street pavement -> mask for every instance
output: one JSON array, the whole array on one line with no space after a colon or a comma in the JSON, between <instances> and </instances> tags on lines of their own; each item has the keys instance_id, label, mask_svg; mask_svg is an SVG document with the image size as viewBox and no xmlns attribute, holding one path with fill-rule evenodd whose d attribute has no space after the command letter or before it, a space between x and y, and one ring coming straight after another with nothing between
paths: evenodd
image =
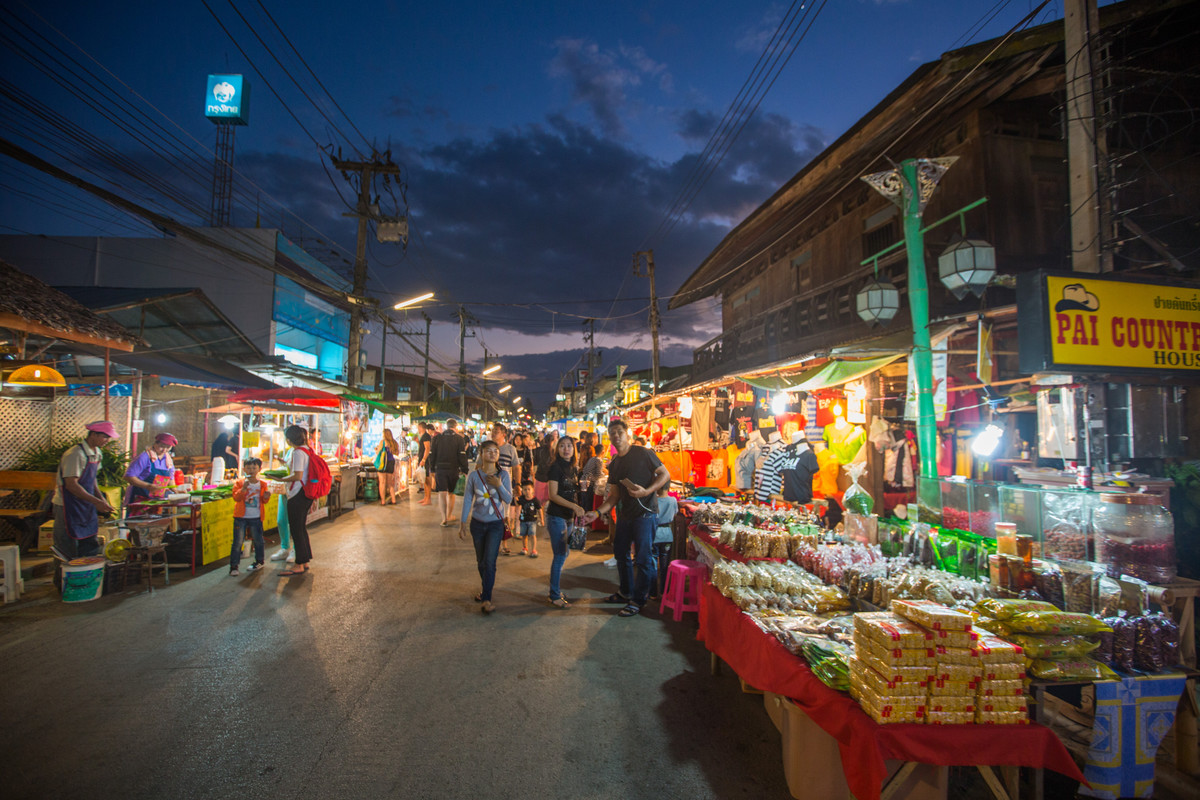
<instances>
[{"instance_id":1,"label":"street pavement","mask_svg":"<svg viewBox=\"0 0 1200 800\"><path fill-rule=\"evenodd\" d=\"M547 604L550 544L542 537L539 559L500 556L494 614L485 617L471 598L480 588L472 546L439 523L435 508L418 506L416 493L396 506L364 505L313 527L314 572L305 577L281 579L274 563L263 573L229 577L223 565L189 579L176 570L171 587L128 592L84 604L26 601L0 609L0 793L6 798L469 798L649 800L724 798L787 798L779 737L757 696L742 693L735 675L711 676L708 652L695 639L695 614L677 623L654 612L623 620L603 598L615 589L615 570L604 567L609 548L569 553L562 585L573 606L562 611Z\"/></svg>"}]
</instances>

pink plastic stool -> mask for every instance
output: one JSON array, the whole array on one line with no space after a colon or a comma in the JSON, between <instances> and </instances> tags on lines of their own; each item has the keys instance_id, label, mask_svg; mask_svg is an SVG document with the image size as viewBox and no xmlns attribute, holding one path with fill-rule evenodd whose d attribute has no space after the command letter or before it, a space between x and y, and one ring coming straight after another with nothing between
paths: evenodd
<instances>
[{"instance_id":1,"label":"pink plastic stool","mask_svg":"<svg viewBox=\"0 0 1200 800\"><path fill-rule=\"evenodd\" d=\"M699 612L699 606L701 586L708 576L708 568L699 562L690 560L676 560L669 563L660 609L660 614L668 607L673 608L673 621L681 621L683 612L688 611Z\"/></svg>"}]
</instances>

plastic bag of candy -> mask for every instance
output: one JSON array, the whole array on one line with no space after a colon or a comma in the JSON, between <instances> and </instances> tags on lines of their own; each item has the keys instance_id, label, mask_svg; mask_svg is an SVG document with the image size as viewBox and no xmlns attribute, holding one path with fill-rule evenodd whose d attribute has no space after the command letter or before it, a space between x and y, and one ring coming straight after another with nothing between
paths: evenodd
<instances>
[{"instance_id":1,"label":"plastic bag of candy","mask_svg":"<svg viewBox=\"0 0 1200 800\"><path fill-rule=\"evenodd\" d=\"M1033 661L1029 669L1030 673L1036 677L1046 680L1107 680L1118 679L1116 673L1104 664L1087 657L1077 659L1065 660L1048 660L1038 659Z\"/></svg>"},{"instance_id":2,"label":"plastic bag of candy","mask_svg":"<svg viewBox=\"0 0 1200 800\"><path fill-rule=\"evenodd\" d=\"M1018 633L1012 635L1011 640L1022 647L1028 657L1046 659L1064 659L1086 655L1096 650L1100 643L1082 635L1037 635Z\"/></svg>"},{"instance_id":3,"label":"plastic bag of candy","mask_svg":"<svg viewBox=\"0 0 1200 800\"><path fill-rule=\"evenodd\" d=\"M1108 625L1090 614L1055 611L1031 611L1017 614L1006 620L1006 624L1016 633L1051 634L1094 634L1110 629Z\"/></svg>"},{"instance_id":4,"label":"plastic bag of candy","mask_svg":"<svg viewBox=\"0 0 1200 800\"><path fill-rule=\"evenodd\" d=\"M1134 665L1136 646L1136 624L1133 618L1124 617L1112 620L1111 625L1113 633L1112 656L1111 666L1120 671L1129 672L1134 669Z\"/></svg>"}]
</instances>

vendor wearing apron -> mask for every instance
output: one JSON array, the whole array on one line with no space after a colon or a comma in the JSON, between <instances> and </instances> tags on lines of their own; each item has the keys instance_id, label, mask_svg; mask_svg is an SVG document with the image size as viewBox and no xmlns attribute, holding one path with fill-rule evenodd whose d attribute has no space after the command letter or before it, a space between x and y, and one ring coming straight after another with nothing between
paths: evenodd
<instances>
[{"instance_id":1,"label":"vendor wearing apron","mask_svg":"<svg viewBox=\"0 0 1200 800\"><path fill-rule=\"evenodd\" d=\"M175 469L170 450L178 444L177 438L169 433L159 433L155 438L153 445L133 460L125 474L126 482L130 485L126 495L126 508L132 503L152 497L165 497L166 487L174 484Z\"/></svg>"},{"instance_id":2,"label":"vendor wearing apron","mask_svg":"<svg viewBox=\"0 0 1200 800\"><path fill-rule=\"evenodd\" d=\"M54 527L53 531L54 547L67 560L100 554L100 547L97 538L99 513L110 514L114 511L97 488L97 479L101 458L101 448L111 439L116 438L117 432L112 422L104 420L90 423L84 427L88 432L84 441L68 449L61 458L56 477L56 488L53 500Z\"/></svg>"}]
</instances>

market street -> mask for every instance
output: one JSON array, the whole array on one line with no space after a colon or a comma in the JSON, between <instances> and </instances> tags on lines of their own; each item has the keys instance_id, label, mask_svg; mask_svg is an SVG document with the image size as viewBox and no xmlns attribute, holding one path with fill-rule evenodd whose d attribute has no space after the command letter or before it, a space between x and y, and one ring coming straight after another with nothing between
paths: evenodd
<instances>
[{"instance_id":1,"label":"market street","mask_svg":"<svg viewBox=\"0 0 1200 800\"><path fill-rule=\"evenodd\" d=\"M416 505L416 492L395 507L363 506L313 528L314 573L289 582L276 576L277 562L262 573L229 577L223 564L188 581L176 570L169 588L118 595L79 605L6 606L0 616L0 681L5 724L0 740L7 798L378 797L421 798L787 798L778 735L757 696L745 695L729 670L714 679L691 613L679 624L654 614L619 620L616 607L598 602L614 588L615 571L604 567L610 548L569 554L562 585L574 607L556 610L546 602L550 543L541 541L541 558L500 557L495 614L485 618L471 598L480 588L471 545L439 525L436 510Z\"/></svg>"}]
</instances>

